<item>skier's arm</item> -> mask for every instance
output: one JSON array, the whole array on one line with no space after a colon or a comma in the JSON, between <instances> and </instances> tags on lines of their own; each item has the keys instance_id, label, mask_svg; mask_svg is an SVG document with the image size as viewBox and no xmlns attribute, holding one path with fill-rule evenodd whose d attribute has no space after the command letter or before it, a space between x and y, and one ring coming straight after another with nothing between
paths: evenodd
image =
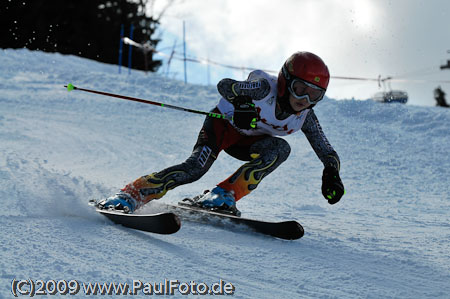
<instances>
[{"instance_id":1,"label":"skier's arm","mask_svg":"<svg viewBox=\"0 0 450 299\"><path fill-rule=\"evenodd\" d=\"M270 90L270 84L266 78L256 76L259 72L255 71L249 74L248 80L242 81L238 81L231 79L227 78L223 79L217 84L217 88L222 97L227 100L234 105L236 101L236 98L243 96L248 97L252 100L261 100L269 94Z\"/></svg>"},{"instance_id":2,"label":"skier's arm","mask_svg":"<svg viewBox=\"0 0 450 299\"><path fill-rule=\"evenodd\" d=\"M340 168L340 160L338 155L330 144L325 135L313 110L310 110L302 127L302 130L312 147L315 152L324 165L324 167L330 166L334 167L338 172Z\"/></svg>"},{"instance_id":3,"label":"skier's arm","mask_svg":"<svg viewBox=\"0 0 450 299\"><path fill-rule=\"evenodd\" d=\"M317 155L324 165L324 168L322 178L322 193L331 205L337 203L345 193L344 187L339 175L340 163L339 156L330 144L324 134L317 118L313 110L311 110L308 114L302 129L307 138Z\"/></svg>"},{"instance_id":4,"label":"skier's arm","mask_svg":"<svg viewBox=\"0 0 450 299\"><path fill-rule=\"evenodd\" d=\"M252 71L246 81L238 81L227 78L221 80L217 85L217 89L223 98L234 106L233 122L238 128L245 129L252 129L256 128L256 123L259 117L253 102L254 101L260 100L265 97L270 93L270 84L267 79L260 76L260 72L256 71Z\"/></svg>"}]
</instances>

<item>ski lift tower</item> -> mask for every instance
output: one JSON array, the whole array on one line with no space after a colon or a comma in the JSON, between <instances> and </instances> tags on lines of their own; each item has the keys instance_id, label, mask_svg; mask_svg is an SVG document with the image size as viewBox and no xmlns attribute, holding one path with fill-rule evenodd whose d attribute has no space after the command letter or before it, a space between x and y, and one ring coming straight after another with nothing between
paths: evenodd
<instances>
[{"instance_id":1,"label":"ski lift tower","mask_svg":"<svg viewBox=\"0 0 450 299\"><path fill-rule=\"evenodd\" d=\"M450 60L447 60L447 64L445 65L441 65L440 68L441 70L446 69L450 69ZM450 53L450 50L447 50L447 53Z\"/></svg>"}]
</instances>

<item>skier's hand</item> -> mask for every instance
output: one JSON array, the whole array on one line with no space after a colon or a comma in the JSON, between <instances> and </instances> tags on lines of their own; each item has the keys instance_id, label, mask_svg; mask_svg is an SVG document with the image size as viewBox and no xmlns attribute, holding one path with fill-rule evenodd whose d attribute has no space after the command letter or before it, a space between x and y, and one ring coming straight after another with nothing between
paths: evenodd
<instances>
[{"instance_id":1,"label":"skier's hand","mask_svg":"<svg viewBox=\"0 0 450 299\"><path fill-rule=\"evenodd\" d=\"M256 128L256 123L259 116L257 112L254 104L252 103L252 99L248 96L239 96L234 99L233 104L235 108L234 113L233 119L233 123L239 128L244 129L252 129Z\"/></svg>"},{"instance_id":2,"label":"skier's hand","mask_svg":"<svg viewBox=\"0 0 450 299\"><path fill-rule=\"evenodd\" d=\"M326 200L327 199L329 204L334 204L338 202L344 194L345 190L342 182L340 178L338 170L335 167L328 166L323 170L322 183L322 193Z\"/></svg>"}]
</instances>

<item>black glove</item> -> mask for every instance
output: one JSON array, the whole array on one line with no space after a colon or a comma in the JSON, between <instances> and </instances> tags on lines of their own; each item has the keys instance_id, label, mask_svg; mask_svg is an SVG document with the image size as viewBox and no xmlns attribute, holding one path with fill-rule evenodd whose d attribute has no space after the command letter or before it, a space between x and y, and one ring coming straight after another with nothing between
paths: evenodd
<instances>
[{"instance_id":1,"label":"black glove","mask_svg":"<svg viewBox=\"0 0 450 299\"><path fill-rule=\"evenodd\" d=\"M338 202L344 194L345 192L343 184L340 178L339 173L337 169L331 166L327 166L323 171L322 182L322 193L326 200L327 199L329 204L334 204Z\"/></svg>"},{"instance_id":2,"label":"black glove","mask_svg":"<svg viewBox=\"0 0 450 299\"><path fill-rule=\"evenodd\" d=\"M259 116L256 110L256 106L252 103L252 99L248 96L237 96L233 101L234 111L233 122L238 128L245 129L252 129L256 128L256 123Z\"/></svg>"}]
</instances>

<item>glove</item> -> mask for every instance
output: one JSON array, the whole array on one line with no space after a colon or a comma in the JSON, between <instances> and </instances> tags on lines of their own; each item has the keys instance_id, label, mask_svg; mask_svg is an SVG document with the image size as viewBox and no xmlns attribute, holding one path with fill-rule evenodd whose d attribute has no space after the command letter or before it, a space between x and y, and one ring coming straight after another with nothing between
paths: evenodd
<instances>
[{"instance_id":1,"label":"glove","mask_svg":"<svg viewBox=\"0 0 450 299\"><path fill-rule=\"evenodd\" d=\"M234 111L233 122L238 128L245 129L252 129L256 128L256 123L259 117L254 104L252 103L252 99L248 96L237 96L233 101L233 105L235 109Z\"/></svg>"},{"instance_id":2,"label":"glove","mask_svg":"<svg viewBox=\"0 0 450 299\"><path fill-rule=\"evenodd\" d=\"M326 200L327 199L329 204L334 204L338 202L345 193L345 190L337 169L331 166L327 166L323 171L322 182L322 193Z\"/></svg>"}]
</instances>

